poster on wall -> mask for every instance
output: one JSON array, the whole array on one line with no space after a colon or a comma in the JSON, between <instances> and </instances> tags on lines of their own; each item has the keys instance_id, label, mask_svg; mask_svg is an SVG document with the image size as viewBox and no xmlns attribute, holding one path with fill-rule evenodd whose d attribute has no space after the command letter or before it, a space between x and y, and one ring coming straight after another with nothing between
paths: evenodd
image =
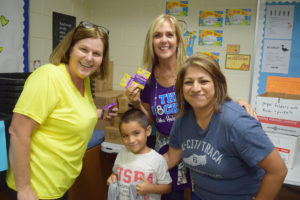
<instances>
[{"instance_id":1,"label":"poster on wall","mask_svg":"<svg viewBox=\"0 0 300 200\"><path fill-rule=\"evenodd\" d=\"M198 51L197 54L203 54L207 55L211 57L217 61L219 64L220 54L219 52L204 52Z\"/></svg>"},{"instance_id":2,"label":"poster on wall","mask_svg":"<svg viewBox=\"0 0 300 200\"><path fill-rule=\"evenodd\" d=\"M24 72L28 72L28 40L29 20L28 16L29 4L29 0L13 0L15 1L7 0L1 0L0 13L0 73Z\"/></svg>"},{"instance_id":3,"label":"poster on wall","mask_svg":"<svg viewBox=\"0 0 300 200\"><path fill-rule=\"evenodd\" d=\"M257 51L254 68L250 103L255 107L258 117L265 131L283 134L300 136L300 70L299 66L300 60L300 41L298 36L300 35L300 22L297 17L300 15L300 0L296 2L280 2L266 1L262 6L263 13L261 13L262 19L259 20L257 35L256 51Z\"/></svg>"},{"instance_id":4,"label":"poster on wall","mask_svg":"<svg viewBox=\"0 0 300 200\"><path fill-rule=\"evenodd\" d=\"M262 72L268 72L275 73L288 74L289 68L290 54L291 44L291 40L269 40L265 39L264 42L262 62Z\"/></svg>"},{"instance_id":5,"label":"poster on wall","mask_svg":"<svg viewBox=\"0 0 300 200\"><path fill-rule=\"evenodd\" d=\"M225 24L228 25L242 25L246 26L251 24L251 9L226 9L226 13Z\"/></svg>"},{"instance_id":6,"label":"poster on wall","mask_svg":"<svg viewBox=\"0 0 300 200\"><path fill-rule=\"evenodd\" d=\"M240 70L247 71L249 70L250 62L250 55L234 54L227 54L226 56L225 65L225 69L229 69Z\"/></svg>"},{"instance_id":7,"label":"poster on wall","mask_svg":"<svg viewBox=\"0 0 300 200\"><path fill-rule=\"evenodd\" d=\"M197 36L196 35L197 31L196 30L192 31L188 31L188 29L184 34L184 42L186 51L186 55L189 56L193 54L194 52L194 46L195 40Z\"/></svg>"},{"instance_id":8,"label":"poster on wall","mask_svg":"<svg viewBox=\"0 0 300 200\"><path fill-rule=\"evenodd\" d=\"M235 54L241 53L240 52L240 45L238 44L227 44L226 52L230 54L230 53Z\"/></svg>"},{"instance_id":9,"label":"poster on wall","mask_svg":"<svg viewBox=\"0 0 300 200\"><path fill-rule=\"evenodd\" d=\"M188 1L167 1L166 4L166 14L172 15L175 16L188 16Z\"/></svg>"},{"instance_id":10,"label":"poster on wall","mask_svg":"<svg viewBox=\"0 0 300 200\"><path fill-rule=\"evenodd\" d=\"M223 16L224 12L222 11L200 11L199 22L199 26L217 27L222 27L223 25Z\"/></svg>"},{"instance_id":11,"label":"poster on wall","mask_svg":"<svg viewBox=\"0 0 300 200\"><path fill-rule=\"evenodd\" d=\"M271 5L267 7L266 16L265 34L265 38L269 38L269 39L273 38L290 39L292 38L293 23L294 15L294 6L292 5Z\"/></svg>"},{"instance_id":12,"label":"poster on wall","mask_svg":"<svg viewBox=\"0 0 300 200\"><path fill-rule=\"evenodd\" d=\"M199 34L198 45L205 46L203 45L216 46L222 46L223 38L223 31L221 30L199 30Z\"/></svg>"},{"instance_id":13,"label":"poster on wall","mask_svg":"<svg viewBox=\"0 0 300 200\"><path fill-rule=\"evenodd\" d=\"M53 12L53 49L57 46L62 39L66 36L68 32L76 26L76 17L68 15L55 12Z\"/></svg>"}]
</instances>

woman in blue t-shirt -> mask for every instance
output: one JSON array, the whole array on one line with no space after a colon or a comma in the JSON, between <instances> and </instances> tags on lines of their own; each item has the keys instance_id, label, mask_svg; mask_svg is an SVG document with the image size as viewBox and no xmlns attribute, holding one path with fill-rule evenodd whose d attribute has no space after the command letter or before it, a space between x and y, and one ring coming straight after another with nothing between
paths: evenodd
<instances>
[{"instance_id":1,"label":"woman in blue t-shirt","mask_svg":"<svg viewBox=\"0 0 300 200\"><path fill-rule=\"evenodd\" d=\"M164 155L170 168L174 166L182 159L184 163L190 170L194 185L193 199L213 200L229 200L274 199L279 191L287 173L287 169L284 162L263 130L259 122L254 118L247 114L243 108L231 100L227 92L227 88L225 76L223 75L217 62L207 55L200 54L192 56L187 59L183 67L178 73L175 90L178 107L178 117L174 123L170 135L169 151Z\"/></svg>"}]
</instances>

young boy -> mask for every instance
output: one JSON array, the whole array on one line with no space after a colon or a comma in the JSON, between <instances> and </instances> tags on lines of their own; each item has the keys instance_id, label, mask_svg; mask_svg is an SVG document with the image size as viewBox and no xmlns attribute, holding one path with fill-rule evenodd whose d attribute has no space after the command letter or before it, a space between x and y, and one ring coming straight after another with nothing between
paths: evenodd
<instances>
[{"instance_id":1,"label":"young boy","mask_svg":"<svg viewBox=\"0 0 300 200\"><path fill-rule=\"evenodd\" d=\"M155 151L146 145L147 138L151 133L151 127L148 123L147 118L141 110L135 109L130 109L122 115L119 125L121 136L124 144L126 148L121 149L116 158L113 168L113 172L107 181L108 185L112 182L118 182L119 194L119 200L127 200L131 199L130 188L136 185L135 189L139 199L159 200L161 198L161 194L167 193L171 191L171 184L172 180L169 174L167 163L163 157Z\"/></svg>"}]
</instances>

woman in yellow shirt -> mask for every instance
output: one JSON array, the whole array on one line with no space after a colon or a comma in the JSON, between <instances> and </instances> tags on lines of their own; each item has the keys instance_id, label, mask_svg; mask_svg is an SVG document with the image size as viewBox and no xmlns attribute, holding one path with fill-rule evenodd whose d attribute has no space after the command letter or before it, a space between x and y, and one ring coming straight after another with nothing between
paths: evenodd
<instances>
[{"instance_id":1,"label":"woman in yellow shirt","mask_svg":"<svg viewBox=\"0 0 300 200\"><path fill-rule=\"evenodd\" d=\"M26 81L23 91L13 111L14 112L9 130L10 136L10 148L9 152L10 166L7 175L7 184L11 189L13 198L20 200L55 199L61 199L80 173L82 165L82 159L86 149L88 142L92 135L94 128L102 110L97 110L92 98L89 76L100 76L101 79L106 75L109 58L109 31L104 27L98 26L88 22L81 22L77 27L70 31L67 35L54 50L50 56L50 63L40 67L32 73ZM109 117L115 117L117 109L115 108Z\"/></svg>"}]
</instances>

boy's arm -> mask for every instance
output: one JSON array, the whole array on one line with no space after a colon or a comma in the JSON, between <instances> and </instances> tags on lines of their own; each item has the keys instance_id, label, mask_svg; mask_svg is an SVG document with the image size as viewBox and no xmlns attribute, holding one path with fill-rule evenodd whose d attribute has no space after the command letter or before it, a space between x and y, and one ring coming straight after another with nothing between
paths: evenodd
<instances>
[{"instance_id":1,"label":"boy's arm","mask_svg":"<svg viewBox=\"0 0 300 200\"><path fill-rule=\"evenodd\" d=\"M163 194L171 192L171 183L169 184L163 184L155 185L150 183L145 177L141 177L141 179L144 181L141 183L136 185L136 188L137 194L141 195L150 194Z\"/></svg>"}]
</instances>

